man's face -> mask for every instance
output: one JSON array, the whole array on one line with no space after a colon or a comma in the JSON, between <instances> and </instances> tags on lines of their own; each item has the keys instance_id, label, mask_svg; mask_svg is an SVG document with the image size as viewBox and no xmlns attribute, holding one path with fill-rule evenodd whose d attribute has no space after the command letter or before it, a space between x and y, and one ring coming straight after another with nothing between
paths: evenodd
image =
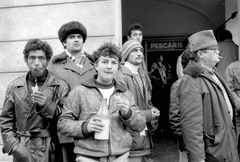
<instances>
[{"instance_id":1,"label":"man's face","mask_svg":"<svg viewBox=\"0 0 240 162\"><path fill-rule=\"evenodd\" d=\"M34 51L30 51L29 54L28 58L24 60L29 68L30 71L33 76L37 78L43 76L48 64L48 60L46 59L45 52L41 50L38 50Z\"/></svg>"},{"instance_id":2,"label":"man's face","mask_svg":"<svg viewBox=\"0 0 240 162\"><path fill-rule=\"evenodd\" d=\"M215 47L211 47L206 49L202 51L202 55L200 55L200 59L201 58L203 63L207 66L211 68L215 66L220 60L220 58L219 53L220 53L217 46Z\"/></svg>"},{"instance_id":3,"label":"man's face","mask_svg":"<svg viewBox=\"0 0 240 162\"><path fill-rule=\"evenodd\" d=\"M138 47L134 49L130 52L130 53L127 59L127 63L128 62L134 65L138 66L142 63L143 59L143 49L139 47Z\"/></svg>"},{"instance_id":4,"label":"man's face","mask_svg":"<svg viewBox=\"0 0 240 162\"><path fill-rule=\"evenodd\" d=\"M106 84L111 83L117 72L119 67L119 61L115 58L113 58L101 56L99 59L99 60L95 65L95 67L98 73L97 81L101 83Z\"/></svg>"},{"instance_id":5,"label":"man's face","mask_svg":"<svg viewBox=\"0 0 240 162\"><path fill-rule=\"evenodd\" d=\"M143 35L142 36L142 31L138 30L133 30L132 29L131 34L132 35L128 36L128 40L135 40L139 42L140 43L142 43Z\"/></svg>"},{"instance_id":6,"label":"man's face","mask_svg":"<svg viewBox=\"0 0 240 162\"><path fill-rule=\"evenodd\" d=\"M164 59L162 55L160 55L158 59L160 62L163 62Z\"/></svg>"},{"instance_id":7,"label":"man's face","mask_svg":"<svg viewBox=\"0 0 240 162\"><path fill-rule=\"evenodd\" d=\"M77 53L81 51L82 51L83 45L83 38L81 34L70 34L63 43L69 53Z\"/></svg>"}]
</instances>

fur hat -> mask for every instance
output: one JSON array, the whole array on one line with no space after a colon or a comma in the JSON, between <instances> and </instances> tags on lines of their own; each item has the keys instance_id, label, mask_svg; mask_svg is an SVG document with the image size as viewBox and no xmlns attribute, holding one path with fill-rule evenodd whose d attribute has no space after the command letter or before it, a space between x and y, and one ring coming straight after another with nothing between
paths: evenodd
<instances>
[{"instance_id":1,"label":"fur hat","mask_svg":"<svg viewBox=\"0 0 240 162\"><path fill-rule=\"evenodd\" d=\"M126 41L123 45L122 50L122 62L125 62L132 50L138 47L142 48L143 49L142 45L137 41L135 40L130 40Z\"/></svg>"},{"instance_id":2,"label":"fur hat","mask_svg":"<svg viewBox=\"0 0 240 162\"><path fill-rule=\"evenodd\" d=\"M67 37L71 34L81 34L83 38L83 42L85 42L87 35L87 31L84 25L83 25L79 22L76 21L72 21L62 25L58 32L59 40L63 43Z\"/></svg>"},{"instance_id":3,"label":"fur hat","mask_svg":"<svg viewBox=\"0 0 240 162\"><path fill-rule=\"evenodd\" d=\"M212 30L204 30L199 32L198 32L192 35L188 38L190 51L193 52L198 50L203 49L214 46L217 46L218 44L216 40Z\"/></svg>"}]
</instances>

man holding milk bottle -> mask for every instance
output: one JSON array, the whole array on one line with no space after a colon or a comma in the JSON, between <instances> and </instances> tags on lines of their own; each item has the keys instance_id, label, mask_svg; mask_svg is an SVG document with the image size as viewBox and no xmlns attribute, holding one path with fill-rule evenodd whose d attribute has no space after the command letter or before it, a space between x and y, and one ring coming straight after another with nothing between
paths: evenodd
<instances>
[{"instance_id":1,"label":"man holding milk bottle","mask_svg":"<svg viewBox=\"0 0 240 162\"><path fill-rule=\"evenodd\" d=\"M84 82L71 91L67 100L65 103L63 111L58 122L58 129L64 134L75 139L75 144L74 153L77 155L76 162L127 162L130 148L133 140L131 134L126 130L129 129L141 132L145 127L146 120L140 112L138 107L135 104L134 96L129 90L115 81L114 77L120 67L121 55L120 49L115 45L111 43L104 43L98 50L93 53L93 58L95 62L95 67L97 74L92 78Z\"/></svg>"}]
</instances>

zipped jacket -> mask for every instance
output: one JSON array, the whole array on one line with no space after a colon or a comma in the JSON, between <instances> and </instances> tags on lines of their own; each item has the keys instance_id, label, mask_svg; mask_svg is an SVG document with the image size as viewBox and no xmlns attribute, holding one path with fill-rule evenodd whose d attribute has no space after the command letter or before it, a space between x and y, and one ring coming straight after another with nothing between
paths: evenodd
<instances>
[{"instance_id":1,"label":"zipped jacket","mask_svg":"<svg viewBox=\"0 0 240 162\"><path fill-rule=\"evenodd\" d=\"M94 132L87 135L83 133L84 123L88 123L90 119L96 115L100 106L100 102L102 97L103 97L101 93L98 89L95 84L94 77L93 78L83 83L70 92L69 96L64 106L64 111L59 119L58 124L59 131L67 136L75 138L75 143L74 154L81 155L93 157L105 157L117 155L121 155L129 151L132 141L132 135L126 130L129 129L140 132L145 128L146 120L139 111L139 108L135 104L134 95L133 97L132 93L122 86L115 81L114 84L115 90L111 96L110 96L108 109L110 118L110 125L109 140L103 140L103 141L94 139ZM114 94L117 93L123 98L129 100L131 107L130 105L131 116L127 119L121 115L116 105Z\"/></svg>"}]
</instances>

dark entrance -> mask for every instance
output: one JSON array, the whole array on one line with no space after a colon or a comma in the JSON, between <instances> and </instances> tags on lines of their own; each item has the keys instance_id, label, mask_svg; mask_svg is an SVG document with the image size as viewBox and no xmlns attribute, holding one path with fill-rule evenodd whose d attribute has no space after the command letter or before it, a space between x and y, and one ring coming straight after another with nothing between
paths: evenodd
<instances>
[{"instance_id":1,"label":"dark entrance","mask_svg":"<svg viewBox=\"0 0 240 162\"><path fill-rule=\"evenodd\" d=\"M187 45L187 37L165 37L161 38L151 38L145 39L143 43L145 51L145 58L147 65L149 73L151 70L152 65L157 62L160 55L164 56L163 57L163 64L166 68L166 72L167 84L164 85L157 83L152 79L153 90L152 93L152 102L154 106L158 108L161 112L160 120L159 123L158 132L164 132L165 135L171 134L170 131L168 119L169 109L169 102L170 88L173 82L175 82L178 78L176 72L176 66L177 60L179 56L185 49Z\"/></svg>"}]
</instances>

